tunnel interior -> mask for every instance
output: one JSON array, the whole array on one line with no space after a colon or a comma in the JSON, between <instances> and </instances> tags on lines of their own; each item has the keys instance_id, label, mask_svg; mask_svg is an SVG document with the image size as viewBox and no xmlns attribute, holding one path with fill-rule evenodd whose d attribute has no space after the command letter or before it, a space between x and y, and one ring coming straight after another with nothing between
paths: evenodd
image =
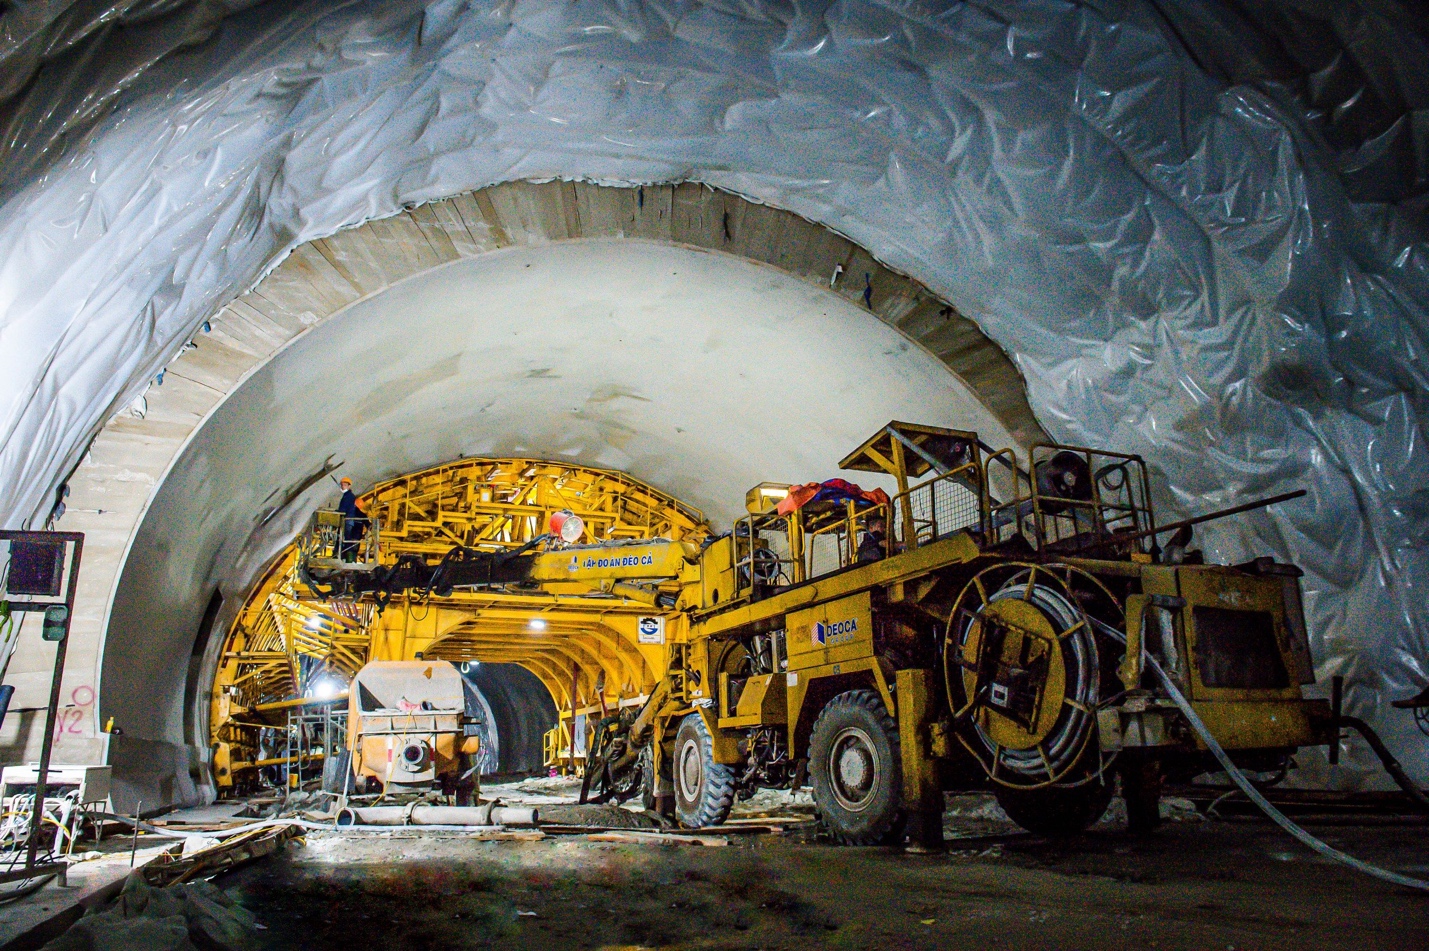
<instances>
[{"instance_id":1,"label":"tunnel interior","mask_svg":"<svg viewBox=\"0 0 1429 951\"><path fill-rule=\"evenodd\" d=\"M521 808L552 790L571 800L581 755L609 814L648 813L647 837L779 819L712 878L672 861L601 868L691 886L700 896L646 906L638 888L621 927L591 927L609 947L674 944L654 919L671 911L771 943L892 943L910 923L865 925L822 899L832 879L935 893L926 906L875 900L952 946L952 921L987 923L945 888L869 856L822 868L816 849L831 844L935 846L949 816L993 838L946 864L958 881L1078 867L1057 908L1084 900L1085 874L1114 878L1135 900L1099 893L1125 933L1204 946L1255 945L1264 907L1297 914L1331 947L1336 913L1368 936L1396 917L1403 895L1376 894L1358 911L1256 834L1235 841L1222 819L1267 788L1289 812L1342 807L1373 861L1413 872L1402 838L1352 824L1366 812L1396 829L1429 775L1429 558L1424 352L1429 349L1428 23L1419 0L1080 4L513 3L115 2L0 5L0 527L83 533L86 557L60 643L36 613L0 617L0 671L14 694L0 725L0 763L109 767L111 814L159 810L284 809L359 760L428 767L453 809L475 774ZM283 746L278 725L337 705L365 664L410 664L424 679L459 672L476 702L461 713L401 698L373 713L374 751ZM338 497L382 511L382 555L354 573L409 569L424 583L315 595L307 545ZM661 579L437 584L447 558L498 573L568 543L684 558ZM846 506L830 575L754 581L756 558L794 564L799 505L777 550L757 534L760 501L804 490ZM606 887L569 871L507 876L456 911L504 940L549 914L568 937L587 924L520 883L560 881L563 896ZM1167 897L1140 888L1161 873L1208 892L1142 935L1138 911ZM898 787L866 828L830 820L836 805ZM1079 820L1104 854L1083 864L1054 839ZM893 575L933 555L994 574ZM913 515L909 465L949 490ZM1057 939L1094 944L1115 928L1081 918ZM1136 499L1107 522L1104 475ZM399 725L424 717L442 742L408 743ZM994 498L987 473L1001 452L1013 496ZM590 529L575 542L551 540L578 510ZM438 940L391 902L415 947ZM1181 821L1163 852L1136 835ZM827 664L790 668L789 639ZM721 607L706 572L749 603ZM972 510L953 539L935 512ZM837 587L862 571L878 580L856 596ZM315 887L297 861L284 888ZM1227 657L1177 666L1219 643ZM1397 930L1367 944L1424 943ZM1046 777L1021 787L1002 765Z\"/></svg>"},{"instance_id":2,"label":"tunnel interior","mask_svg":"<svg viewBox=\"0 0 1429 951\"><path fill-rule=\"evenodd\" d=\"M704 511L713 523L731 523L749 486L770 479L798 482L835 477L839 458L881 424L904 417L979 431L991 445L1016 445L1010 430L944 362L831 289L728 254L627 239L567 241L534 248L501 250L426 270L346 307L300 336L250 373L195 431L150 503L119 578L104 648L100 716L122 726L108 744L120 795L151 801L199 797L209 751L185 743L184 668L171 662L179 649L186 658L215 590L226 592L218 624L227 629L252 583L318 507L336 496L330 466L339 462L359 487L465 457L529 455L619 470ZM216 665L221 639L209 639L206 672ZM196 787L174 786L173 774L201 776ZM199 688L197 707L206 711L208 690Z\"/></svg>"}]
</instances>

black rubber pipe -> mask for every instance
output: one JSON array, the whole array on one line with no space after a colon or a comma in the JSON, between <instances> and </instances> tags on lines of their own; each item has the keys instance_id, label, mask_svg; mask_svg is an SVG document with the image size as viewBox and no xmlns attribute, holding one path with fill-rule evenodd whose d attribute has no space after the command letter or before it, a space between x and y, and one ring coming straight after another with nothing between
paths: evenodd
<instances>
[{"instance_id":1,"label":"black rubber pipe","mask_svg":"<svg viewBox=\"0 0 1429 951\"><path fill-rule=\"evenodd\" d=\"M1377 755L1386 771L1406 795L1425 812L1429 812L1429 799L1415 784L1372 728L1362 720L1356 717L1342 715L1339 719L1340 725L1356 730L1366 741Z\"/></svg>"}]
</instances>

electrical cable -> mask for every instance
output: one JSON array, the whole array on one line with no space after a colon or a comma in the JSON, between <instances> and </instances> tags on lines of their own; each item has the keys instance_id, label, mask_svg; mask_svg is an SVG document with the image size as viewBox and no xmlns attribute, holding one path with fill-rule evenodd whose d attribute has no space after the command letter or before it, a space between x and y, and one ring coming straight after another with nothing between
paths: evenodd
<instances>
[{"instance_id":1,"label":"electrical cable","mask_svg":"<svg viewBox=\"0 0 1429 951\"><path fill-rule=\"evenodd\" d=\"M1273 821L1297 840L1319 854L1340 862L1365 874L1387 882L1418 890L1429 891L1429 881L1413 878L1375 866L1335 849L1307 832L1278 810L1231 761L1228 755L1214 738L1186 699L1175 686L1153 657L1146 656L1175 703L1236 785Z\"/></svg>"},{"instance_id":2,"label":"electrical cable","mask_svg":"<svg viewBox=\"0 0 1429 951\"><path fill-rule=\"evenodd\" d=\"M1193 729L1216 758L1236 786L1274 822L1289 834L1316 853L1346 865L1366 875L1400 886L1422 891L1429 891L1429 881L1418 879L1375 866L1340 851L1313 836L1279 811L1255 786L1234 763L1154 656L1148 652L1143 652L1143 657L1157 676L1170 697ZM1094 618L1095 627L1124 645L1126 637L1108 625Z\"/></svg>"},{"instance_id":3,"label":"electrical cable","mask_svg":"<svg viewBox=\"0 0 1429 951\"><path fill-rule=\"evenodd\" d=\"M106 821L115 821L140 830L164 837L214 839L218 835L212 832L190 832L167 827L158 827L135 817L103 812L92 813L94 818ZM256 819L251 822L223 830L223 835L228 835L238 831L243 831L270 821L265 819Z\"/></svg>"}]
</instances>

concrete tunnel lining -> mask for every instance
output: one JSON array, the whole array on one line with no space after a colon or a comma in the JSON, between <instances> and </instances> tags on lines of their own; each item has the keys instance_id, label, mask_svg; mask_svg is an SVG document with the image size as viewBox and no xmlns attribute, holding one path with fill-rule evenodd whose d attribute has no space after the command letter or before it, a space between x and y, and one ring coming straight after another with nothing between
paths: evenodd
<instances>
[{"instance_id":1,"label":"concrete tunnel lining","mask_svg":"<svg viewBox=\"0 0 1429 951\"><path fill-rule=\"evenodd\" d=\"M109 741L120 800L183 801L200 797L202 751L185 734L184 685L196 631L215 585L234 603L266 562L334 490L324 479L257 528L272 499L334 459L359 487L460 456L525 454L623 470L705 511L717 525L734 518L746 487L764 479L808 480L836 476L838 459L892 417L979 430L990 444L1011 445L1013 436L937 358L840 296L774 269L720 253L651 242L590 240L497 252L431 269L351 306L304 334L248 376L196 432L154 494L120 576L104 647L100 717L113 717L125 732Z\"/></svg>"},{"instance_id":2,"label":"concrete tunnel lining","mask_svg":"<svg viewBox=\"0 0 1429 951\"><path fill-rule=\"evenodd\" d=\"M543 765L542 735L555 724L557 713L555 705L544 687L533 673L516 664L482 663L472 666L466 677L478 687L493 720L492 729L497 736L495 774L516 774L539 770Z\"/></svg>"}]
</instances>

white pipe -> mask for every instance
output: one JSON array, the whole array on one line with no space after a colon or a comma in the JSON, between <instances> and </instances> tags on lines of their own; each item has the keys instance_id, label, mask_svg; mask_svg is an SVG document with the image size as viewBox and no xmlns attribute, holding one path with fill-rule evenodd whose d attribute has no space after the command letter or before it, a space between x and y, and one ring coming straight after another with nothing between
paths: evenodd
<instances>
[{"instance_id":1,"label":"white pipe","mask_svg":"<svg viewBox=\"0 0 1429 951\"><path fill-rule=\"evenodd\" d=\"M405 806L347 807L338 813L337 826L367 825L376 826L430 826L435 825L476 827L501 826L535 826L538 822L537 808L504 806L497 803L488 803L478 806L437 806L419 803Z\"/></svg>"}]
</instances>

